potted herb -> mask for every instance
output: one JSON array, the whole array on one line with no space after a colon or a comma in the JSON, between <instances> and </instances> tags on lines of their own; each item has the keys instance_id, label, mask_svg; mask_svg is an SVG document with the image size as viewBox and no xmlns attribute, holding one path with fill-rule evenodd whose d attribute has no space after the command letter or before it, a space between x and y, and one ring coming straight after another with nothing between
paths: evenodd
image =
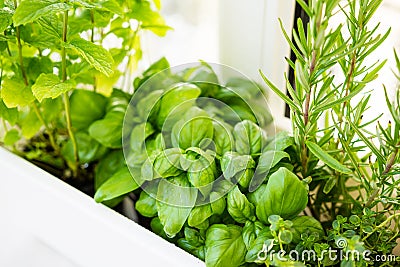
<instances>
[{"instance_id":1,"label":"potted herb","mask_svg":"<svg viewBox=\"0 0 400 267\"><path fill-rule=\"evenodd\" d=\"M160 92L150 104L146 121L133 111L126 117L128 121L135 121L131 130L126 132L127 143L124 148L129 170L135 181L131 190L143 187L136 205L137 212L150 218L153 231L205 261L207 266L251 266L259 264L270 266L362 266L378 264L379 259L395 262L397 258L392 254L399 236L398 167L399 112L398 99L393 102L387 97L388 105L394 120L386 128L378 123L376 135L367 131L366 127L378 119L366 120L361 117L368 106L371 95L364 90L369 83L374 80L386 61L367 65L365 59L386 39L390 30L381 35L377 34L378 27L370 28L369 22L381 1L349 1L344 7L337 1L312 1L308 4L300 0L299 3L310 18L310 22L306 26L301 20L293 33L294 42L284 30L284 34L297 57L297 61L286 60L295 71L295 89L288 84L289 97L282 93L263 73L266 84L290 106L293 125L293 137L282 133L268 140L262 129L248 120L233 121L233 125L224 127L225 132L214 136L210 121L223 124L230 121L221 114L212 113L198 101L180 108L172 96L183 88L170 86L166 92ZM105 184L97 191L96 201L116 197L124 187L112 188L116 181ZM330 28L329 19L339 13L346 15L346 25ZM167 122L165 113L171 113L171 104L182 115ZM222 137L227 138L228 150L223 150L218 145ZM216 144L213 150L201 141L210 139ZM132 133L141 133L140 143L132 137ZM144 91L150 93L154 86L144 85ZM190 98L203 94L198 89ZM133 108L140 104L133 100ZM132 149L135 145L142 149ZM128 159L141 159L136 162Z\"/></svg>"}]
</instances>

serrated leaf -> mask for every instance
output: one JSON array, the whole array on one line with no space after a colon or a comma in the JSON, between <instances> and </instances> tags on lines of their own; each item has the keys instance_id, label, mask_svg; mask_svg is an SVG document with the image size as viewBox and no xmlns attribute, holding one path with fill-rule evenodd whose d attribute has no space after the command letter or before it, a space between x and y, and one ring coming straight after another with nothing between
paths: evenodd
<instances>
[{"instance_id":1,"label":"serrated leaf","mask_svg":"<svg viewBox=\"0 0 400 267\"><path fill-rule=\"evenodd\" d=\"M13 17L14 26L18 26L20 25L29 23L34 21L45 15L50 15L54 13L68 10L72 8L72 6L65 3L61 3L57 0L26 0L21 2L17 8Z\"/></svg>"},{"instance_id":2,"label":"serrated leaf","mask_svg":"<svg viewBox=\"0 0 400 267\"><path fill-rule=\"evenodd\" d=\"M338 172L345 173L351 173L350 169L344 166L338 161L330 155L319 146L316 144L309 141L306 141L306 145L309 149L315 156L326 164L333 169L337 170Z\"/></svg>"},{"instance_id":3,"label":"serrated leaf","mask_svg":"<svg viewBox=\"0 0 400 267\"><path fill-rule=\"evenodd\" d=\"M33 95L30 87L25 85L21 80L11 79L4 79L1 91L1 97L3 101L8 108L13 108L19 106L26 106L33 102L35 99Z\"/></svg>"},{"instance_id":4,"label":"serrated leaf","mask_svg":"<svg viewBox=\"0 0 400 267\"><path fill-rule=\"evenodd\" d=\"M93 67L107 76L111 76L114 72L113 69L114 61L111 55L107 50L102 47L85 40L81 38L77 38L70 41L66 46L67 48L71 48L75 50L79 54Z\"/></svg>"},{"instance_id":5,"label":"serrated leaf","mask_svg":"<svg viewBox=\"0 0 400 267\"><path fill-rule=\"evenodd\" d=\"M12 14L9 12L5 10L0 10L0 32L4 32L5 29L10 25L11 25L12 21Z\"/></svg>"},{"instance_id":6,"label":"serrated leaf","mask_svg":"<svg viewBox=\"0 0 400 267\"><path fill-rule=\"evenodd\" d=\"M40 103L42 100L48 98L52 98L52 99L56 98L62 94L67 92L75 87L75 84L70 80L65 82L61 82L57 75L51 74L44 74L42 73L37 79L35 83L32 87L33 94Z\"/></svg>"}]
</instances>

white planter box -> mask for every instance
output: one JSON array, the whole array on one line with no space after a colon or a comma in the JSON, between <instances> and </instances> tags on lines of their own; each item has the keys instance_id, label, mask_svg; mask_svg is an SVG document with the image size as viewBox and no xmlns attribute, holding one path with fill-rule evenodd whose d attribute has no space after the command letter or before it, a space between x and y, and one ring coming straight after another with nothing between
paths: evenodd
<instances>
[{"instance_id":1,"label":"white planter box","mask_svg":"<svg viewBox=\"0 0 400 267\"><path fill-rule=\"evenodd\" d=\"M0 266L15 267L25 266L36 267L66 267L79 266L83 267L137 266L206 266L203 262L125 217L102 205L97 203L91 198L21 158L1 148L0 150Z\"/></svg>"}]
</instances>

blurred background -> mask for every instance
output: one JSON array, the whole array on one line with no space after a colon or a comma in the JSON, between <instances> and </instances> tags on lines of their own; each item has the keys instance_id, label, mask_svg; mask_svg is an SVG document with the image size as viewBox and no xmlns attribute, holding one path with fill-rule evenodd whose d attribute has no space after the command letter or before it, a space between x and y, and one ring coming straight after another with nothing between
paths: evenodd
<instances>
[{"instance_id":1,"label":"blurred background","mask_svg":"<svg viewBox=\"0 0 400 267\"><path fill-rule=\"evenodd\" d=\"M165 38L158 38L150 33L143 37L145 53L142 68L146 67L151 63L165 55L172 65L177 65L202 60L226 64L234 68L253 79L262 83L258 73L259 68L281 88L285 91L285 85L283 73L288 71L288 67L284 59L290 52L279 27L278 18L283 20L285 28L289 30L292 26L295 1L263 0L244 1L240 0L184 0L163 0L162 12L167 22L174 30L169 32ZM383 123L388 120L388 115L382 85L384 83L392 96L398 83L391 70L395 67L393 48L400 48L400 26L398 19L400 12L400 0L383 0L381 8L377 11L373 25L379 23L382 34L391 26L391 34L379 49L369 58L370 62L388 59L388 63L382 70L379 77L370 88L376 96L371 103L373 107L368 112L367 117L376 116L383 112L384 116L380 119ZM270 104L275 117L283 117L285 105L277 98L270 93ZM334 24L343 23L343 16L334 16Z\"/></svg>"}]
</instances>

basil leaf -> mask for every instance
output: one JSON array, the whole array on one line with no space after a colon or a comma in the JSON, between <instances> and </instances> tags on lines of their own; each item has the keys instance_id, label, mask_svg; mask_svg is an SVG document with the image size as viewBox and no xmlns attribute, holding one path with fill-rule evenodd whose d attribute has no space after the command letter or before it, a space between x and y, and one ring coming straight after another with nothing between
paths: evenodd
<instances>
[{"instance_id":1,"label":"basil leaf","mask_svg":"<svg viewBox=\"0 0 400 267\"><path fill-rule=\"evenodd\" d=\"M135 205L135 209L142 215L146 217L155 217L157 214L157 207L156 200L151 196L144 191L142 191L139 198L136 202Z\"/></svg>"},{"instance_id":2,"label":"basil leaf","mask_svg":"<svg viewBox=\"0 0 400 267\"><path fill-rule=\"evenodd\" d=\"M110 148L118 148L122 147L122 128L124 116L123 112L116 111L112 111L107 113L104 119L96 121L90 125L89 130L89 135L95 139L103 145Z\"/></svg>"},{"instance_id":3,"label":"basil leaf","mask_svg":"<svg viewBox=\"0 0 400 267\"><path fill-rule=\"evenodd\" d=\"M217 192L211 192L210 197L210 203L213 214L221 215L225 211L226 205L226 201L224 196Z\"/></svg>"},{"instance_id":4,"label":"basil leaf","mask_svg":"<svg viewBox=\"0 0 400 267\"><path fill-rule=\"evenodd\" d=\"M261 223L257 221L255 222L250 221L246 221L245 225L243 228L243 234L242 232L243 239L247 249L251 249L250 248L260 232L266 227Z\"/></svg>"},{"instance_id":5,"label":"basil leaf","mask_svg":"<svg viewBox=\"0 0 400 267\"><path fill-rule=\"evenodd\" d=\"M62 94L67 92L71 90L75 87L73 80L69 80L65 82L61 82L57 75L51 74L46 74L42 73L37 79L35 83L32 87L33 94L39 102L46 98L52 98L52 99L56 98Z\"/></svg>"},{"instance_id":6,"label":"basil leaf","mask_svg":"<svg viewBox=\"0 0 400 267\"><path fill-rule=\"evenodd\" d=\"M75 90L70 97L71 118L72 126L75 128L80 130L82 129L86 129L95 121L101 119L105 115L107 100L107 98L100 94L91 91L85 90Z\"/></svg>"},{"instance_id":7,"label":"basil leaf","mask_svg":"<svg viewBox=\"0 0 400 267\"><path fill-rule=\"evenodd\" d=\"M74 50L80 55L93 67L107 76L111 76L113 73L113 67L114 61L110 53L105 49L101 46L99 46L89 41L85 40L81 38L77 38L70 41L66 46L66 47Z\"/></svg>"},{"instance_id":8,"label":"basil leaf","mask_svg":"<svg viewBox=\"0 0 400 267\"><path fill-rule=\"evenodd\" d=\"M221 156L225 154L226 152L235 150L234 149L234 139L232 133L232 127L228 124L221 122L213 122L213 128L214 126L213 134L213 138L215 145L215 150L217 154L217 155Z\"/></svg>"},{"instance_id":9,"label":"basil leaf","mask_svg":"<svg viewBox=\"0 0 400 267\"><path fill-rule=\"evenodd\" d=\"M301 241L301 234L305 233L308 234L313 234L313 233L318 235L318 239L314 241L316 241L321 240L325 235L324 229L319 221L312 217L306 216L299 216L291 220L293 224L291 228L293 229L292 234L292 241L297 244Z\"/></svg>"},{"instance_id":10,"label":"basil leaf","mask_svg":"<svg viewBox=\"0 0 400 267\"><path fill-rule=\"evenodd\" d=\"M290 158L289 154L283 151L267 151L262 153L259 159L259 162L257 166L257 173L266 173L268 172L274 167L284 158Z\"/></svg>"},{"instance_id":11,"label":"basil leaf","mask_svg":"<svg viewBox=\"0 0 400 267\"><path fill-rule=\"evenodd\" d=\"M108 149L99 143L87 134L83 132L77 132L75 134L78 150L79 159L80 163L89 163L102 157L106 153ZM61 153L66 160L70 162L74 162L74 150L73 145L71 140L68 140L62 148Z\"/></svg>"},{"instance_id":12,"label":"basil leaf","mask_svg":"<svg viewBox=\"0 0 400 267\"><path fill-rule=\"evenodd\" d=\"M246 262L264 263L264 261L259 259L259 254L261 250L262 252L264 248L267 247L273 246L274 242L274 238L268 226L267 228L263 227L265 228L257 234L257 238L252 242L251 243L246 254L245 259Z\"/></svg>"},{"instance_id":13,"label":"basil leaf","mask_svg":"<svg viewBox=\"0 0 400 267\"><path fill-rule=\"evenodd\" d=\"M251 156L249 155L241 155L236 152L226 152L221 159L221 169L226 179L229 179L233 177L240 172L249 168L254 168L255 166L255 162Z\"/></svg>"},{"instance_id":14,"label":"basil leaf","mask_svg":"<svg viewBox=\"0 0 400 267\"><path fill-rule=\"evenodd\" d=\"M180 159L182 156L183 152L181 149L177 148L171 148L163 151L156 157L153 165L153 169L157 172L157 176L151 178L156 178L161 177L166 178L170 177L177 176L183 172L180 167Z\"/></svg>"},{"instance_id":15,"label":"basil leaf","mask_svg":"<svg viewBox=\"0 0 400 267\"><path fill-rule=\"evenodd\" d=\"M308 201L308 191L305 185L301 182L297 176L285 168L282 167L270 176L266 187L262 186L256 190L253 198L256 202L256 212L257 216L261 222L268 224L268 217L271 215L278 215L284 219L290 219L296 216L305 209Z\"/></svg>"},{"instance_id":16,"label":"basil leaf","mask_svg":"<svg viewBox=\"0 0 400 267\"><path fill-rule=\"evenodd\" d=\"M183 149L186 149L190 147L200 147L202 143L206 146L209 145L204 143L204 141L211 141L213 137L213 125L211 119L205 111L197 107L192 107L185 113L184 118L173 126L171 140L172 138L172 143L175 147L179 147Z\"/></svg>"},{"instance_id":17,"label":"basil leaf","mask_svg":"<svg viewBox=\"0 0 400 267\"><path fill-rule=\"evenodd\" d=\"M243 171L238 175L238 182L243 188L247 189L249 187L250 183L254 176L254 169L247 169Z\"/></svg>"},{"instance_id":18,"label":"basil leaf","mask_svg":"<svg viewBox=\"0 0 400 267\"><path fill-rule=\"evenodd\" d=\"M131 134L130 141L130 146L132 150L137 151L141 151L145 142L146 138L153 134L154 132L155 131L150 123L145 122L134 127Z\"/></svg>"},{"instance_id":19,"label":"basil leaf","mask_svg":"<svg viewBox=\"0 0 400 267\"><path fill-rule=\"evenodd\" d=\"M344 173L351 173L350 169L342 165L341 163L331 156L319 146L316 144L306 140L306 144L308 148L315 156L326 164L333 169L334 169L339 172Z\"/></svg>"},{"instance_id":20,"label":"basil leaf","mask_svg":"<svg viewBox=\"0 0 400 267\"><path fill-rule=\"evenodd\" d=\"M235 146L236 150L239 154L246 155L251 155L253 156L261 152L262 148L266 143L266 132L262 129L256 124L248 120L245 120L235 125L233 133L235 140Z\"/></svg>"},{"instance_id":21,"label":"basil leaf","mask_svg":"<svg viewBox=\"0 0 400 267\"><path fill-rule=\"evenodd\" d=\"M163 178L159 183L157 195L157 203L158 215L163 226L165 233L171 238L178 234L188 218L191 211L195 204L197 196L197 190L189 187L190 185L184 174L167 180Z\"/></svg>"},{"instance_id":22,"label":"basil leaf","mask_svg":"<svg viewBox=\"0 0 400 267\"><path fill-rule=\"evenodd\" d=\"M123 156L122 150L116 150L111 152L101 159L99 163L97 165L95 169L95 178L94 185L96 190L108 179L115 173L115 171L120 169L124 167L125 165L124 154Z\"/></svg>"},{"instance_id":23,"label":"basil leaf","mask_svg":"<svg viewBox=\"0 0 400 267\"><path fill-rule=\"evenodd\" d=\"M22 24L26 24L34 21L43 16L48 15L54 15L54 13L68 10L73 7L65 3L61 3L57 0L30 0L28 1L22 1L19 5L15 11L13 18L14 26L18 26Z\"/></svg>"},{"instance_id":24,"label":"basil leaf","mask_svg":"<svg viewBox=\"0 0 400 267\"><path fill-rule=\"evenodd\" d=\"M102 202L108 200L110 200L130 192L136 190L139 186L134 179L131 174L128 168L124 167L118 171L111 177L107 181L102 184L96 192L94 198L96 202Z\"/></svg>"},{"instance_id":25,"label":"basil leaf","mask_svg":"<svg viewBox=\"0 0 400 267\"><path fill-rule=\"evenodd\" d=\"M278 151L282 151L291 146L294 144L294 138L290 136L289 136L287 132L283 131L284 132L280 132L276 135L274 137L268 144L265 148L265 151L269 150Z\"/></svg>"},{"instance_id":26,"label":"basil leaf","mask_svg":"<svg viewBox=\"0 0 400 267\"><path fill-rule=\"evenodd\" d=\"M242 194L237 186L235 186L233 190L228 193L227 200L227 209L232 218L239 223L244 223L248 220L253 221L255 221L256 218L254 214L254 205L250 203L244 194Z\"/></svg>"},{"instance_id":27,"label":"basil leaf","mask_svg":"<svg viewBox=\"0 0 400 267\"><path fill-rule=\"evenodd\" d=\"M206 205L198 206L192 209L188 218L188 222L189 226L199 228L197 229L207 229L208 227L208 223L206 223L205 227L203 228L203 223L208 221L206 220L213 215L213 214L210 203Z\"/></svg>"},{"instance_id":28,"label":"basil leaf","mask_svg":"<svg viewBox=\"0 0 400 267\"><path fill-rule=\"evenodd\" d=\"M211 191L212 187L212 182L214 181L217 174L217 169L215 161L212 159L211 161L203 156L199 156L199 158L193 161L191 165L188 170L188 177L189 181L194 187L198 188L204 197L207 197Z\"/></svg>"},{"instance_id":29,"label":"basil leaf","mask_svg":"<svg viewBox=\"0 0 400 267\"><path fill-rule=\"evenodd\" d=\"M214 267L239 266L243 264L246 253L246 247L242 235L242 228L235 225L231 225L215 224L210 227L207 231L206 236L206 250L205 261L207 266Z\"/></svg>"},{"instance_id":30,"label":"basil leaf","mask_svg":"<svg viewBox=\"0 0 400 267\"><path fill-rule=\"evenodd\" d=\"M162 96L160 103L160 110L157 119L157 126L161 129L169 131L182 116L189 108L193 106L197 98L200 94L201 90L196 86L188 84L179 84L167 92ZM166 121L168 117L168 122Z\"/></svg>"},{"instance_id":31,"label":"basil leaf","mask_svg":"<svg viewBox=\"0 0 400 267\"><path fill-rule=\"evenodd\" d=\"M1 91L1 97L5 105L9 108L19 107L26 106L35 101L35 99L29 86L25 86L24 82L20 80L16 79L12 79L4 78Z\"/></svg>"}]
</instances>

